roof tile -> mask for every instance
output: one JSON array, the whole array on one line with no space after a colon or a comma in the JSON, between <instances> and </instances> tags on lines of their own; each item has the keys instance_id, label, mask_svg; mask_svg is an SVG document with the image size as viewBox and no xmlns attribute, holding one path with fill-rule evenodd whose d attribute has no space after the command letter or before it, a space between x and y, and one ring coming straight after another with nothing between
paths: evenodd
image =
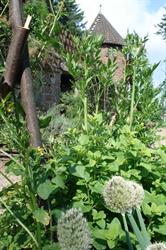
<instances>
[{"instance_id":1,"label":"roof tile","mask_svg":"<svg viewBox=\"0 0 166 250\"><path fill-rule=\"evenodd\" d=\"M92 33L99 34L103 35L104 39L104 43L115 45L117 45L122 46L124 43L123 39L120 35L115 29L109 22L105 17L103 14L99 13L95 19L93 23L90 28L90 32Z\"/></svg>"}]
</instances>

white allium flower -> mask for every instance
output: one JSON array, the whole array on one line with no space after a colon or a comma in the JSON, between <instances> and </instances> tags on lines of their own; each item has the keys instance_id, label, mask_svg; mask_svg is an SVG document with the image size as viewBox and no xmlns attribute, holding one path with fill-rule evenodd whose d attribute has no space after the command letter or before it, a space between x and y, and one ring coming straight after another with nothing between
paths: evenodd
<instances>
[{"instance_id":1,"label":"white allium flower","mask_svg":"<svg viewBox=\"0 0 166 250\"><path fill-rule=\"evenodd\" d=\"M73 208L62 214L62 216L58 221L57 229L58 239L61 249L62 250L88 250L91 248L92 240L88 227L88 224L82 213L79 209Z\"/></svg>"},{"instance_id":2,"label":"white allium flower","mask_svg":"<svg viewBox=\"0 0 166 250\"><path fill-rule=\"evenodd\" d=\"M132 181L128 181L123 178L119 176L113 176L112 179L107 182L104 189L103 194L104 199L107 206L111 211L119 213L124 213L129 212L131 211L133 207L139 207L141 204L143 200L144 196L144 191L141 185L138 184Z\"/></svg>"},{"instance_id":3,"label":"white allium flower","mask_svg":"<svg viewBox=\"0 0 166 250\"><path fill-rule=\"evenodd\" d=\"M133 181L130 181L130 185L131 184L133 189L133 193L131 201L131 207L140 207L143 202L144 198L144 190L142 186L142 185L139 184Z\"/></svg>"},{"instance_id":4,"label":"white allium flower","mask_svg":"<svg viewBox=\"0 0 166 250\"><path fill-rule=\"evenodd\" d=\"M114 212L120 213L124 213L130 210L131 208L131 202L130 202L132 194L132 190L131 185L121 177L119 176L114 176L113 178L106 183L103 194L104 199L106 204L108 208Z\"/></svg>"},{"instance_id":5,"label":"white allium flower","mask_svg":"<svg viewBox=\"0 0 166 250\"><path fill-rule=\"evenodd\" d=\"M166 250L166 244L164 243L155 243L150 245L145 249L148 250Z\"/></svg>"}]
</instances>

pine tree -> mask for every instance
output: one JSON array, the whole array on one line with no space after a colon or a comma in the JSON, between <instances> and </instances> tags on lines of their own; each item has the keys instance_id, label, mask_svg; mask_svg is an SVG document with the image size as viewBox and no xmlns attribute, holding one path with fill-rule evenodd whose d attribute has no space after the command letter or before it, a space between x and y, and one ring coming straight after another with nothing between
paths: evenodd
<instances>
[{"instance_id":1,"label":"pine tree","mask_svg":"<svg viewBox=\"0 0 166 250\"><path fill-rule=\"evenodd\" d=\"M85 27L85 23L83 23L84 14L82 10L79 7L75 0L55 0L57 1L52 0L55 10L58 3L63 1L64 3L64 14L60 19L61 24L62 24L68 29L69 29L72 34L79 35L83 32L83 30Z\"/></svg>"},{"instance_id":2,"label":"pine tree","mask_svg":"<svg viewBox=\"0 0 166 250\"><path fill-rule=\"evenodd\" d=\"M165 13L162 18L160 23L157 25L159 29L157 33L157 34L162 35L163 39L166 40L166 6L165 8Z\"/></svg>"}]
</instances>

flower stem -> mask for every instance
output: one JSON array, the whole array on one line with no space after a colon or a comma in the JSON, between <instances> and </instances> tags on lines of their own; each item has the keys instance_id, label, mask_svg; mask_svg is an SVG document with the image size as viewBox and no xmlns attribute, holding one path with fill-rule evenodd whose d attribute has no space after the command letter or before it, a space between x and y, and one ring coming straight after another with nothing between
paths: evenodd
<instances>
[{"instance_id":1,"label":"flower stem","mask_svg":"<svg viewBox=\"0 0 166 250\"><path fill-rule=\"evenodd\" d=\"M137 225L133 216L131 213L129 213L127 214L132 227L134 232L136 236L140 246L142 250L145 250L146 248L146 242L145 242L143 237L138 227L138 225Z\"/></svg>"},{"instance_id":2,"label":"flower stem","mask_svg":"<svg viewBox=\"0 0 166 250\"><path fill-rule=\"evenodd\" d=\"M130 129L131 130L133 122L134 114L134 108L135 94L135 85L136 71L135 65L134 65L132 83L132 92L131 99L130 114L130 119L129 123Z\"/></svg>"},{"instance_id":3,"label":"flower stem","mask_svg":"<svg viewBox=\"0 0 166 250\"><path fill-rule=\"evenodd\" d=\"M133 249L130 238L128 227L125 214L122 214L123 222L125 230L127 243L128 245L128 250L133 250Z\"/></svg>"},{"instance_id":4,"label":"flower stem","mask_svg":"<svg viewBox=\"0 0 166 250\"><path fill-rule=\"evenodd\" d=\"M150 239L150 238L146 229L144 221L141 213L140 208L136 208L136 212L138 217L141 229L143 236L146 242L146 246L150 245L151 244Z\"/></svg>"},{"instance_id":5,"label":"flower stem","mask_svg":"<svg viewBox=\"0 0 166 250\"><path fill-rule=\"evenodd\" d=\"M83 103L84 107L84 122L85 130L88 131L88 120L87 116L88 112L87 97L84 97Z\"/></svg>"}]
</instances>

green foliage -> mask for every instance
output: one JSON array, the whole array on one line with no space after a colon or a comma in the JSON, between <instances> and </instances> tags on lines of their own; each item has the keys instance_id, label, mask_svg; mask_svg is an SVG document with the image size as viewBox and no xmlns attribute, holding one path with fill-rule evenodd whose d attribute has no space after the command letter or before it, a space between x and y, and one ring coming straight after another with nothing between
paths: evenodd
<instances>
[{"instance_id":1,"label":"green foliage","mask_svg":"<svg viewBox=\"0 0 166 250\"><path fill-rule=\"evenodd\" d=\"M81 38L73 38L74 47L74 53L64 53L64 59L66 62L69 73L71 74L74 80L73 83L74 94L73 95L76 100L77 97L77 101L75 101L75 108L78 119L84 116L84 126L87 127L87 114L97 113L101 110L107 112L110 108L113 101L110 97L108 93L112 92L112 97L115 90L115 82L113 81L113 77L116 69L116 65L114 61L110 59L107 64L102 63L101 58L101 54L102 37L94 37L89 35L85 35Z\"/></svg>"},{"instance_id":2,"label":"green foliage","mask_svg":"<svg viewBox=\"0 0 166 250\"><path fill-rule=\"evenodd\" d=\"M87 115L104 111L107 120L111 125L117 125L113 127L114 131L118 130L120 126L123 126L128 123L132 129L138 131L139 138L149 145L154 142L154 129L161 125L164 112L164 107L163 102L165 94L165 88L164 84L154 88L152 78L154 70L157 68L158 64L151 65L147 58L145 46L148 38L141 39L137 34L128 34L126 38L126 42L122 51L126 62L124 62L124 72L122 72L122 76L118 78L116 76L117 63L118 51L114 50L110 50L110 55L115 55L108 58L108 63L104 64L101 61L101 50L102 38L89 36L86 35L81 38L73 38L75 46L74 53L65 53L64 56L69 72L74 77L73 86L73 99L76 95L78 101L75 101L75 113L78 119L84 115L84 127L87 123Z\"/></svg>"},{"instance_id":3,"label":"green foliage","mask_svg":"<svg viewBox=\"0 0 166 250\"><path fill-rule=\"evenodd\" d=\"M147 38L142 40L136 35L128 34L123 52L127 59L123 76L120 80L115 79L117 50L110 50L112 56L105 65L101 61L100 54L102 41L100 37L94 37L87 35L77 38L73 37L74 47L74 53L63 53L69 72L73 77L73 92L63 96L61 105L49 111L46 116L42 115L40 119L40 125L46 141L42 148L33 149L29 145L24 116L21 106L14 96L10 96L0 102L0 142L6 150L13 151L17 153L14 157L2 150L10 159L6 166L7 172L20 176L21 180L19 184L13 184L8 188L4 188L0 193L0 206L4 209L0 221L0 246L1 250L10 249L42 249L47 250L60 249L57 238L57 222L62 212L72 207L81 208L89 224L94 239L93 244L93 249L126 249L125 233L121 217L109 211L103 201L102 195L104 183L114 175L118 175L141 183L146 191L145 201L143 205L143 212L146 224L153 241L164 240L166 219L166 200L165 196L166 188L165 182L166 176L166 148L156 149L148 146L153 142L151 134L161 118L162 110L162 104L159 96L163 87L154 88L152 81L152 75L157 65L149 65L144 47ZM40 1L40 9L38 0L26 3L26 13L32 13L34 21L32 25L31 48L37 46L37 52L33 56L41 59L39 64L33 64L36 74L43 78L43 73L39 69L40 64L43 59L48 59L49 49L56 46L59 41L55 41L55 34L61 31L58 21L59 19L64 25L69 24L68 29L76 33L81 32L78 23L81 19L82 15L74 1L65 1L65 16L62 9L63 2L58 0L59 8L57 8L57 3L50 5L50 1ZM6 18L0 20L1 38L1 48L5 48L8 41ZM6 50L1 51L1 70L2 72ZM131 233L132 244L137 248L136 237Z\"/></svg>"},{"instance_id":4,"label":"green foliage","mask_svg":"<svg viewBox=\"0 0 166 250\"><path fill-rule=\"evenodd\" d=\"M58 3L63 2L64 4L64 15L60 17L60 22L65 28L66 29L70 30L71 33L75 35L81 35L83 31L84 27L85 29L85 25L83 22L84 14L82 10L79 7L75 0L55 0L57 1L52 1L52 3L54 7L55 10Z\"/></svg>"},{"instance_id":5,"label":"green foliage","mask_svg":"<svg viewBox=\"0 0 166 250\"><path fill-rule=\"evenodd\" d=\"M60 149L57 150L58 141L54 149L54 155L60 153L60 160L55 162L51 161L54 166L63 169L66 181L65 183L68 187L72 186L72 190L70 190L67 196L68 200L63 196L61 206L69 206L81 207L89 219L92 231L94 235L96 244L102 240L103 242L103 250L106 243L111 244L106 236L107 228L114 216L114 215L107 211L101 197L104 182L113 175L118 174L127 178L135 180L142 183L146 191L146 202L147 200L147 196L157 196L161 194L163 198L161 202L164 210L166 204L166 200L162 193L165 192L162 187L166 176L165 165L165 154L162 150L164 158L161 158L161 150L157 150L148 148L139 140L136 138L134 133L130 131L128 127L125 127L121 130L119 139L114 139L108 127L106 128L101 119L101 116L91 117L90 128L87 135L85 132L80 133L76 130L72 130L71 132L66 134L67 138L65 138L64 143L60 145ZM166 215L161 205L159 215L150 213L148 217L144 209L145 203L143 207L143 211L146 217L146 222L154 240L162 240L162 234L156 236L155 231L164 221ZM157 200L150 199L147 203L157 207L159 207L155 204ZM101 213L101 217L91 220L95 212L96 215ZM156 190L155 182L161 183L159 185L159 189ZM119 239L123 239L124 234L118 236ZM101 249L99 246L97 249Z\"/></svg>"},{"instance_id":6,"label":"green foliage","mask_svg":"<svg viewBox=\"0 0 166 250\"><path fill-rule=\"evenodd\" d=\"M147 40L148 40L146 36L143 40L136 34L128 34L126 41L126 47L124 47L123 51L127 59L127 65L125 74L126 76L126 81L128 88L132 90L133 85L135 85L134 101L133 108L133 125L135 125L137 129L143 122L143 130L149 130L150 128L160 124L162 116L164 112L164 108L161 95L165 95L165 91L163 91L164 85L159 86L154 88L152 78L154 70L158 67L158 64L151 65L148 60L145 47ZM135 72L135 75L133 79L133 72ZM131 98L130 94L129 96L130 100Z\"/></svg>"},{"instance_id":7,"label":"green foliage","mask_svg":"<svg viewBox=\"0 0 166 250\"><path fill-rule=\"evenodd\" d=\"M41 33L44 29L46 29L49 24L48 23L50 18L48 9L45 0L37 0L33 1L28 1L26 5L25 6L25 12L26 16L28 14L32 15L33 21L31 26L32 32L35 36L35 38L39 38L42 39L43 32Z\"/></svg>"},{"instance_id":8,"label":"green foliage","mask_svg":"<svg viewBox=\"0 0 166 250\"><path fill-rule=\"evenodd\" d=\"M52 147L49 147L45 152L41 150L28 149L20 151L18 164L12 160L8 164L8 170L18 175L18 167L21 170L22 184L13 185L12 187L1 192L1 196L10 208L28 229L36 236L38 241L42 247L56 243L56 223L62 211L72 207L81 208L85 215L90 226L94 241L94 249L123 249L127 247L125 241L125 234L123 228L121 219L107 209L102 198L103 187L105 182L114 175L120 175L128 179L132 179L143 184L146 194L145 201L143 205L143 212L148 230L151 234L153 240L162 240L165 236L164 228L166 217L165 181L166 175L166 155L164 150L147 148L140 140L136 138L136 133L130 131L129 127L125 126L119 132L119 137L114 138L109 126L104 123L101 113L97 115L88 117L88 133L83 129L71 129L62 136L52 142ZM17 222L7 210L1 216L0 228L2 249L13 246L16 250L22 247L29 247L34 250L36 248L32 239ZM135 237L131 234L133 244L136 245ZM36 194L39 198L37 203Z\"/></svg>"},{"instance_id":9,"label":"green foliage","mask_svg":"<svg viewBox=\"0 0 166 250\"><path fill-rule=\"evenodd\" d=\"M7 20L5 16L0 17L0 75L2 74L4 70L4 66L5 60L7 54L7 50L9 45L9 40L11 33Z\"/></svg>"},{"instance_id":10,"label":"green foliage","mask_svg":"<svg viewBox=\"0 0 166 250\"><path fill-rule=\"evenodd\" d=\"M166 40L166 13L165 13L162 18L161 21L157 26L158 26L158 30L157 34L162 35L163 39ZM166 7L164 7L165 9L166 11Z\"/></svg>"}]
</instances>

